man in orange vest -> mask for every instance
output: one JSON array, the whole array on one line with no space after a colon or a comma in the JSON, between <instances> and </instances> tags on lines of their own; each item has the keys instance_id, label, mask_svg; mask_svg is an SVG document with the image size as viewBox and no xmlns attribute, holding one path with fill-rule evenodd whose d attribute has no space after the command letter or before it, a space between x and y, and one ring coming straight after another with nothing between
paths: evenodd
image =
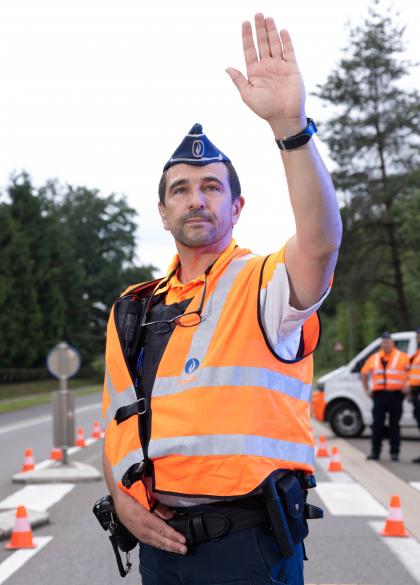
<instances>
[{"instance_id":1,"label":"man in orange vest","mask_svg":"<svg viewBox=\"0 0 420 585\"><path fill-rule=\"evenodd\" d=\"M407 354L397 349L389 332L382 333L381 350L368 358L361 370L363 386L368 396L373 399L372 449L367 459L377 461L380 457L386 414L389 413L390 454L391 460L398 461L400 448L400 422L405 389L407 381L407 372L409 365L409 358Z\"/></svg>"},{"instance_id":2,"label":"man in orange vest","mask_svg":"<svg viewBox=\"0 0 420 585\"><path fill-rule=\"evenodd\" d=\"M413 407L413 415L417 422L420 431L420 328L416 328L417 342L417 350L414 355L410 359L409 382L409 389ZM420 456L412 460L413 463L420 463Z\"/></svg>"},{"instance_id":3,"label":"man in orange vest","mask_svg":"<svg viewBox=\"0 0 420 585\"><path fill-rule=\"evenodd\" d=\"M241 97L254 113L268 122L281 153L296 223L296 233L281 250L264 258L237 246L231 236L244 205L239 180L229 158L209 141L200 124L195 124L165 165L159 188L159 211L165 228L174 236L177 252L165 278L131 287L115 302L108 325L103 410L107 425L104 446L104 474L120 520L140 541L140 567L143 585L153 584L244 582L255 585L283 581L291 585L303 585L303 539L307 533L304 498L313 473L313 441L309 416L313 353L319 338L318 308L328 293L341 239L341 222L333 184L311 137L317 127L304 113L305 92L289 33L277 30L273 19L255 15L257 48L254 44L251 23L243 23L242 34L247 76L232 68L227 70Z\"/></svg>"}]
</instances>

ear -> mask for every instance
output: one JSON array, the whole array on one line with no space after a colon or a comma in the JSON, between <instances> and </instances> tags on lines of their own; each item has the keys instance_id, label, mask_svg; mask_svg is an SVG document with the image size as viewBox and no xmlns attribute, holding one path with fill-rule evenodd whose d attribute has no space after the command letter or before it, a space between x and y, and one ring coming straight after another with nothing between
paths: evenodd
<instances>
[{"instance_id":1,"label":"ear","mask_svg":"<svg viewBox=\"0 0 420 585\"><path fill-rule=\"evenodd\" d=\"M169 231L169 229L166 216L166 210L165 205L159 202L158 207L159 213L161 217L164 228L164 229Z\"/></svg>"},{"instance_id":2,"label":"ear","mask_svg":"<svg viewBox=\"0 0 420 585\"><path fill-rule=\"evenodd\" d=\"M238 221L242 210L245 204L245 200L242 196L238 196L232 203L232 227L237 224Z\"/></svg>"}]
</instances>

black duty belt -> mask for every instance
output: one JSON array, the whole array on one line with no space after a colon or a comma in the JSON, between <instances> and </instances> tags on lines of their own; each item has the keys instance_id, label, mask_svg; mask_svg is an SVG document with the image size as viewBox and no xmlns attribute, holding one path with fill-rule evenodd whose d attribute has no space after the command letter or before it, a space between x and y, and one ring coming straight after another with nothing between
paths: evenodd
<instances>
[{"instance_id":1,"label":"black duty belt","mask_svg":"<svg viewBox=\"0 0 420 585\"><path fill-rule=\"evenodd\" d=\"M185 510L177 509L175 517L167 522L176 530L184 535L187 541L187 546L193 546L212 540L219 539L228 534L241 530L262 525L269 526L269 520L266 508L262 502L253 509L249 508L241 508L234 506L228 507L228 502L224 502L213 511L209 510L194 511L191 509Z\"/></svg>"},{"instance_id":2,"label":"black duty belt","mask_svg":"<svg viewBox=\"0 0 420 585\"><path fill-rule=\"evenodd\" d=\"M224 537L228 534L252 527L263 526L269 530L272 529L270 517L266 505L262 496L257 495L246 498L210 504L204 509L186 508L174 508L176 516L166 522L176 530L184 535L187 541L187 546L192 546ZM324 512L318 507L304 502L303 519L315 519L322 518Z\"/></svg>"}]
</instances>

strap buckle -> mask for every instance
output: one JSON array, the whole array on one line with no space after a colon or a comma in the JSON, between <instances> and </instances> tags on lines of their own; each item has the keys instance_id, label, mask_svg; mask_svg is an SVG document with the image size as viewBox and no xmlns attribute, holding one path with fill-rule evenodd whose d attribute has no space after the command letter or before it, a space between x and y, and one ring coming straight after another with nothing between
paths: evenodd
<instances>
[{"instance_id":1,"label":"strap buckle","mask_svg":"<svg viewBox=\"0 0 420 585\"><path fill-rule=\"evenodd\" d=\"M121 480L122 483L125 488L128 489L132 486L132 484L143 479L145 475L146 467L145 461L144 460L139 463L135 463L128 468L124 474Z\"/></svg>"},{"instance_id":2,"label":"strap buckle","mask_svg":"<svg viewBox=\"0 0 420 585\"><path fill-rule=\"evenodd\" d=\"M138 406L137 413L138 415L142 415L146 413L148 409L148 407L146 397L141 397L143 398L140 398L136 401ZM140 403L143 402L143 410L140 410Z\"/></svg>"},{"instance_id":3,"label":"strap buckle","mask_svg":"<svg viewBox=\"0 0 420 585\"><path fill-rule=\"evenodd\" d=\"M142 397L127 405L122 406L117 409L115 413L114 418L118 424L119 424L134 415L143 416L148 410L148 401L146 397Z\"/></svg>"}]
</instances>

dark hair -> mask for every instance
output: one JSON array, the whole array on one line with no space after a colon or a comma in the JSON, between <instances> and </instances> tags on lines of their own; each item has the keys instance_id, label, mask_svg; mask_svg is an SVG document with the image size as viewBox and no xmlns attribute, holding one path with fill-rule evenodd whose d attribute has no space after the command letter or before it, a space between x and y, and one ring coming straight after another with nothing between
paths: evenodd
<instances>
[{"instance_id":1,"label":"dark hair","mask_svg":"<svg viewBox=\"0 0 420 585\"><path fill-rule=\"evenodd\" d=\"M238 175L232 163L230 162L223 162L227 169L228 173L228 177L229 185L231 192L232 202L241 195L241 187ZM164 171L160 179L158 189L159 201L163 206L165 203L166 177L167 171Z\"/></svg>"}]
</instances>

